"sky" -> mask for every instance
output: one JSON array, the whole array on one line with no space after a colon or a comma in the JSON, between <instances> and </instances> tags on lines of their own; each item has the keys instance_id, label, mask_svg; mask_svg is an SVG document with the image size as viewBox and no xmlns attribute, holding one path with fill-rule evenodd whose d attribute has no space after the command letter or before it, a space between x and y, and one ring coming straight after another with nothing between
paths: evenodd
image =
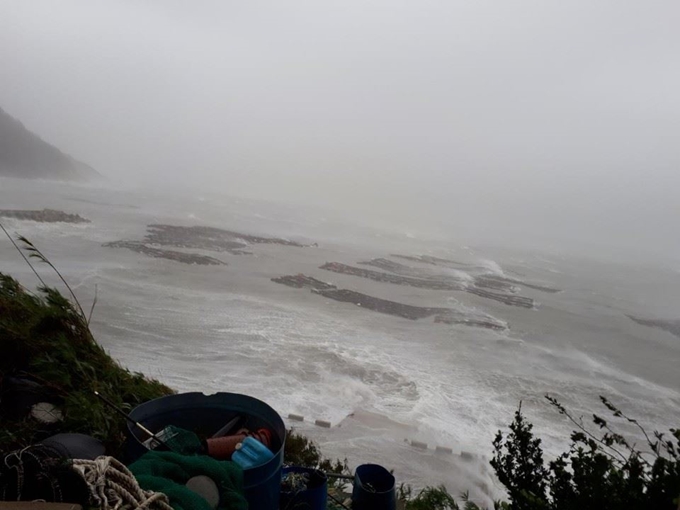
<instances>
[{"instance_id":1,"label":"sky","mask_svg":"<svg viewBox=\"0 0 680 510\"><path fill-rule=\"evenodd\" d=\"M48 141L91 165L115 182L200 189L238 195L326 206L353 218L374 217L393 222L396 228L431 230L468 240L552 247L577 246L584 250L646 252L680 257L680 201L680 3L675 0L471 0L213 1L133 0L103 1L0 0L0 106Z\"/></svg>"}]
</instances>

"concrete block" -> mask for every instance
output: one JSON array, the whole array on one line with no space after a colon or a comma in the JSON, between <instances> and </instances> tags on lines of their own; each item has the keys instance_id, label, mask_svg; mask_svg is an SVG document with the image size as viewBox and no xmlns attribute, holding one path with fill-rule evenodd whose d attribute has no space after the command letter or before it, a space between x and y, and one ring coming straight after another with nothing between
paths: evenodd
<instances>
[{"instance_id":1,"label":"concrete block","mask_svg":"<svg viewBox=\"0 0 680 510\"><path fill-rule=\"evenodd\" d=\"M466 451L462 451L460 455L463 460L472 460L475 458L475 454Z\"/></svg>"},{"instance_id":2,"label":"concrete block","mask_svg":"<svg viewBox=\"0 0 680 510\"><path fill-rule=\"evenodd\" d=\"M329 421L321 420L316 420L315 423L315 425L326 428L331 428L331 424Z\"/></svg>"},{"instance_id":3,"label":"concrete block","mask_svg":"<svg viewBox=\"0 0 680 510\"><path fill-rule=\"evenodd\" d=\"M288 419L295 421L303 422L304 421L304 417L300 415L294 414L288 414Z\"/></svg>"}]
</instances>

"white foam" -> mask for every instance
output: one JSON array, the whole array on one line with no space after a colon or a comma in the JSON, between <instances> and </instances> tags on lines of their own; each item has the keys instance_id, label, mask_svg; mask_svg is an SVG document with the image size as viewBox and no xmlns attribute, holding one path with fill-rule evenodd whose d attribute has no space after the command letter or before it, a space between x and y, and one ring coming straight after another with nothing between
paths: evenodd
<instances>
[{"instance_id":1,"label":"white foam","mask_svg":"<svg viewBox=\"0 0 680 510\"><path fill-rule=\"evenodd\" d=\"M496 261L489 259L481 259L479 262L480 266L484 267L491 273L498 276L506 276L502 268Z\"/></svg>"}]
</instances>

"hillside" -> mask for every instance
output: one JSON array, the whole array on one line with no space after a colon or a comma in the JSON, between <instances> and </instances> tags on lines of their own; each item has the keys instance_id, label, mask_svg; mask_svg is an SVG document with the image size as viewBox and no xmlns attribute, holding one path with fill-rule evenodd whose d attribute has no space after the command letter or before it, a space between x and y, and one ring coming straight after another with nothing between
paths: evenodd
<instances>
[{"instance_id":1,"label":"hillside","mask_svg":"<svg viewBox=\"0 0 680 510\"><path fill-rule=\"evenodd\" d=\"M60 180L88 180L102 177L91 167L62 152L54 146L42 140L39 136L25 128L22 123L0 108L0 176L34 179L38 178Z\"/></svg>"}]
</instances>

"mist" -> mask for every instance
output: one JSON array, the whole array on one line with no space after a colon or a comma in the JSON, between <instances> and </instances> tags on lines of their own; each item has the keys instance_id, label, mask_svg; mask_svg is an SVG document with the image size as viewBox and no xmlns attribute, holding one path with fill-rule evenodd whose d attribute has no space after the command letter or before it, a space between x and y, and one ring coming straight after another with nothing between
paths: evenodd
<instances>
[{"instance_id":1,"label":"mist","mask_svg":"<svg viewBox=\"0 0 680 510\"><path fill-rule=\"evenodd\" d=\"M0 104L46 140L95 167L113 183L202 191L326 207L354 222L380 222L394 229L487 244L530 247L611 256L680 260L680 239L673 229L680 215L677 192L680 187L680 65L679 3L670 1L634 2L449 1L237 2L169 2L4 1L0 1Z\"/></svg>"}]
</instances>

